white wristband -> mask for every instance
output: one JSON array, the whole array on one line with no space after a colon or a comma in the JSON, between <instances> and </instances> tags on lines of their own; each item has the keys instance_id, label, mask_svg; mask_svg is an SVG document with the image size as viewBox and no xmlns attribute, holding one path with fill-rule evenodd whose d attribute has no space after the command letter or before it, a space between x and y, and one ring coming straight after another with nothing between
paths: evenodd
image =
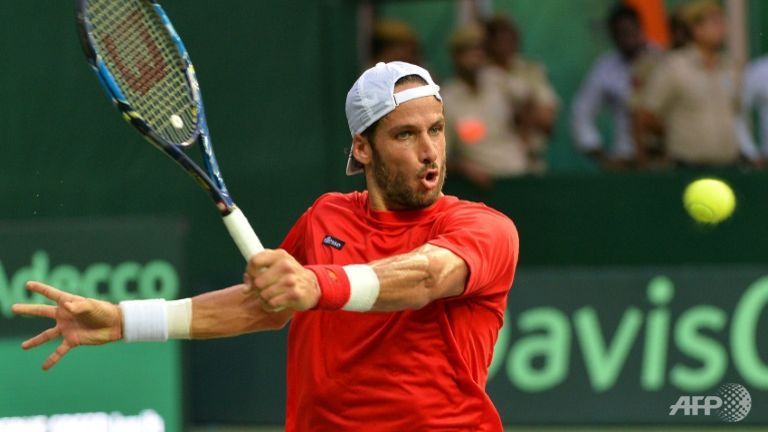
<instances>
[{"instance_id":1,"label":"white wristband","mask_svg":"<svg viewBox=\"0 0 768 432\"><path fill-rule=\"evenodd\" d=\"M122 301L119 305L122 313L123 327L123 339L127 342L154 341L166 341L168 338L167 313L164 299L152 299L150 300L144 300Z\"/></svg>"},{"instance_id":2,"label":"white wristband","mask_svg":"<svg viewBox=\"0 0 768 432\"><path fill-rule=\"evenodd\" d=\"M172 339L190 339L190 331L192 316L192 300L188 298L166 302L167 319L168 329L168 337Z\"/></svg>"},{"instance_id":3,"label":"white wristband","mask_svg":"<svg viewBox=\"0 0 768 432\"><path fill-rule=\"evenodd\" d=\"M188 339L190 335L190 329L192 313L192 303L190 298L173 301L166 301L162 299L138 300L120 302L119 306L121 310L123 322L123 339L127 342L166 341L170 338L177 339Z\"/></svg>"},{"instance_id":4,"label":"white wristband","mask_svg":"<svg viewBox=\"0 0 768 432\"><path fill-rule=\"evenodd\" d=\"M342 310L364 312L372 309L378 297L380 289L380 282L373 268L368 265L348 265L343 267L350 283L350 297L347 303L343 306Z\"/></svg>"}]
</instances>

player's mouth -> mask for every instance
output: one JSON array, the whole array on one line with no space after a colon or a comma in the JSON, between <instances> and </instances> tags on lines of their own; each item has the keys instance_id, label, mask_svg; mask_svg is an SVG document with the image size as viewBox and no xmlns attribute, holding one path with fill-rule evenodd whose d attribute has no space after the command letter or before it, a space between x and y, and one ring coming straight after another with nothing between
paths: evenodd
<instances>
[{"instance_id":1,"label":"player's mouth","mask_svg":"<svg viewBox=\"0 0 768 432\"><path fill-rule=\"evenodd\" d=\"M439 169L430 169L426 171L421 179L421 183L426 189L431 190L438 187L439 179Z\"/></svg>"}]
</instances>

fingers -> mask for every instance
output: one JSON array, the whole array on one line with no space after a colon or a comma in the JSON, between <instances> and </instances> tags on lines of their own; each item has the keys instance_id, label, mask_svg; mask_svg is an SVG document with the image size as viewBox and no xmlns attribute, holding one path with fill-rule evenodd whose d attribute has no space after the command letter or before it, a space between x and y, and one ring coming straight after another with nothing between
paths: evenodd
<instances>
[{"instance_id":1,"label":"fingers","mask_svg":"<svg viewBox=\"0 0 768 432\"><path fill-rule=\"evenodd\" d=\"M44 331L37 335L25 341L21 345L23 349L27 350L38 346L48 342L59 337L61 333L57 326Z\"/></svg>"},{"instance_id":2,"label":"fingers","mask_svg":"<svg viewBox=\"0 0 768 432\"><path fill-rule=\"evenodd\" d=\"M286 309L295 301L294 297L289 294L280 294L268 300L261 298L262 306L266 311L271 312L279 312Z\"/></svg>"},{"instance_id":3,"label":"fingers","mask_svg":"<svg viewBox=\"0 0 768 432\"><path fill-rule=\"evenodd\" d=\"M14 304L12 307L12 313L20 315L29 315L50 318L55 320L56 311L56 307L54 306L37 304Z\"/></svg>"},{"instance_id":4,"label":"fingers","mask_svg":"<svg viewBox=\"0 0 768 432\"><path fill-rule=\"evenodd\" d=\"M246 293L250 293L256 290L257 289L253 277L246 273L244 273L243 278L244 292ZM260 270L264 272L264 269Z\"/></svg>"},{"instance_id":5,"label":"fingers","mask_svg":"<svg viewBox=\"0 0 768 432\"><path fill-rule=\"evenodd\" d=\"M286 260L281 260L276 262L270 267L266 268L257 275L251 275L251 283L254 289L258 291L262 291L280 282L286 277L290 278L292 270L290 261Z\"/></svg>"},{"instance_id":6,"label":"fingers","mask_svg":"<svg viewBox=\"0 0 768 432\"><path fill-rule=\"evenodd\" d=\"M67 301L61 304L67 311L74 315L78 315L84 313L89 312L92 308L90 303L86 301Z\"/></svg>"},{"instance_id":7,"label":"fingers","mask_svg":"<svg viewBox=\"0 0 768 432\"><path fill-rule=\"evenodd\" d=\"M264 311L272 313L280 312L286 309L286 307L284 306L273 306L262 298L260 296L258 299L261 307Z\"/></svg>"},{"instance_id":8,"label":"fingers","mask_svg":"<svg viewBox=\"0 0 768 432\"><path fill-rule=\"evenodd\" d=\"M77 297L63 291L57 289L51 286L35 281L27 281L27 288L31 291L38 293L58 303L61 301Z\"/></svg>"},{"instance_id":9,"label":"fingers","mask_svg":"<svg viewBox=\"0 0 768 432\"><path fill-rule=\"evenodd\" d=\"M246 273L244 273L243 276L243 283L244 287L243 291L246 293L250 293L254 290L253 281L251 277Z\"/></svg>"},{"instance_id":10,"label":"fingers","mask_svg":"<svg viewBox=\"0 0 768 432\"><path fill-rule=\"evenodd\" d=\"M269 268L277 262L289 257L291 256L285 251L281 249L275 250L265 250L255 255L248 260L246 271L251 277L256 277L263 268Z\"/></svg>"},{"instance_id":11,"label":"fingers","mask_svg":"<svg viewBox=\"0 0 768 432\"><path fill-rule=\"evenodd\" d=\"M259 297L259 299L258 299L263 310L267 311L268 312L274 312L276 311L274 307L273 307L266 301L263 298Z\"/></svg>"},{"instance_id":12,"label":"fingers","mask_svg":"<svg viewBox=\"0 0 768 432\"><path fill-rule=\"evenodd\" d=\"M268 302L274 298L290 292L293 298L298 296L297 279L294 275L283 275L280 279L266 287L256 284L256 287L259 297Z\"/></svg>"},{"instance_id":13,"label":"fingers","mask_svg":"<svg viewBox=\"0 0 768 432\"><path fill-rule=\"evenodd\" d=\"M52 354L48 357L44 363L42 368L47 371L60 361L61 358L68 353L71 348L66 341L63 341Z\"/></svg>"}]
</instances>

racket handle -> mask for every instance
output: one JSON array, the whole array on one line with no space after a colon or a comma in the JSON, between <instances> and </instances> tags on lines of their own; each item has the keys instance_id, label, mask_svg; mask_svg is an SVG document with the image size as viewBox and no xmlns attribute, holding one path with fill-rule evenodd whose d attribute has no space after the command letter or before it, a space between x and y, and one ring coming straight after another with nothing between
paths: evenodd
<instances>
[{"instance_id":1,"label":"racket handle","mask_svg":"<svg viewBox=\"0 0 768 432\"><path fill-rule=\"evenodd\" d=\"M256 234L245 216L239 208L235 207L231 213L223 217L224 223L237 246L245 259L247 260L254 255L264 250L264 248Z\"/></svg>"}]
</instances>

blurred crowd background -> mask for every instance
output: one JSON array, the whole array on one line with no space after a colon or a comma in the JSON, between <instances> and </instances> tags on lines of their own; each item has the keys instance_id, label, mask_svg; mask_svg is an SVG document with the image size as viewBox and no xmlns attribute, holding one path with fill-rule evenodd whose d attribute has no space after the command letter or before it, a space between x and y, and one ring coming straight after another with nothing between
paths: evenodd
<instances>
[{"instance_id":1,"label":"blurred crowd background","mask_svg":"<svg viewBox=\"0 0 768 432\"><path fill-rule=\"evenodd\" d=\"M552 169L553 142L566 142L584 158L580 163L602 170L672 170L679 167L714 168L734 166L763 169L768 151L764 119L768 113L768 57L748 60L748 26L745 1L694 0L690 1L636 0L605 2L599 10L587 11L592 40L574 40L585 35L555 25L546 26L485 0L457 1L455 26L437 42L434 19L441 15L434 2L368 2L370 22L362 27L371 44L360 43L363 64L400 60L423 65L437 75L445 100L451 173L462 176L481 189L491 188L496 179L530 175L543 175ZM595 45L589 68L570 80L552 80L550 72L561 64L552 60L552 51L561 56L585 43ZM550 31L562 45L549 49L540 42ZM440 52L447 51L448 65Z\"/></svg>"}]
</instances>

